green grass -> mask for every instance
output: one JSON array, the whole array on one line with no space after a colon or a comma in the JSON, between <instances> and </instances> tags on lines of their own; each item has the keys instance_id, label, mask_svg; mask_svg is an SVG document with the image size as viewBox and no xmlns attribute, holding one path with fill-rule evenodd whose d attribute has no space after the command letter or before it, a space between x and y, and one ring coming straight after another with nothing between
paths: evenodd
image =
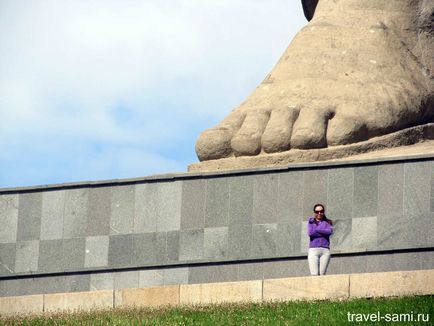
<instances>
[{"instance_id":1,"label":"green grass","mask_svg":"<svg viewBox=\"0 0 434 326\"><path fill-rule=\"evenodd\" d=\"M414 297L367 299L357 299L342 301L306 301L286 302L212 305L202 306L190 306L154 309L145 308L115 309L111 310L74 313L61 313L42 316L29 316L10 318L0 317L0 324L5 325L137 325L310 325L408 325L433 325L434 314L433 301L433 296L418 296ZM348 322L348 312L356 314L376 314L378 310L382 315L389 314L398 314L409 313L429 315L430 321L425 323L403 322Z\"/></svg>"}]
</instances>

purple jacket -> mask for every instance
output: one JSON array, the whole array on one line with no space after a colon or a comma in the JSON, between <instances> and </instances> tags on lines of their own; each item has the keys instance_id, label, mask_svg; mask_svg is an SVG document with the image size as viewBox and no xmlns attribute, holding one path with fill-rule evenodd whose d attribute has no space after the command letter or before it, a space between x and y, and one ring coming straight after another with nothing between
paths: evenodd
<instances>
[{"instance_id":1,"label":"purple jacket","mask_svg":"<svg viewBox=\"0 0 434 326\"><path fill-rule=\"evenodd\" d=\"M329 223L325 221L321 221L316 225L315 220L312 216L308 220L307 231L308 235L310 238L309 248L315 248L319 247L328 248L330 247L330 242L329 238L333 231L333 226L329 224Z\"/></svg>"}]
</instances>

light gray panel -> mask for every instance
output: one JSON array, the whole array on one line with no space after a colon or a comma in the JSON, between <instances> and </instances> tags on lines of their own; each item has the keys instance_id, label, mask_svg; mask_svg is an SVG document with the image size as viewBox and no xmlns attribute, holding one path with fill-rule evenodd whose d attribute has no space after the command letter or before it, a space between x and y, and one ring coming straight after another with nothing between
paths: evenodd
<instances>
[{"instance_id":1,"label":"light gray panel","mask_svg":"<svg viewBox=\"0 0 434 326\"><path fill-rule=\"evenodd\" d=\"M63 271L64 256L63 255L63 239L57 239L55 240L41 240L39 244L39 251L38 272L59 272Z\"/></svg>"},{"instance_id":2,"label":"light gray panel","mask_svg":"<svg viewBox=\"0 0 434 326\"><path fill-rule=\"evenodd\" d=\"M277 204L278 218L278 223L286 223L297 222L303 219L303 173L300 171L296 171L294 172L288 172L279 174L278 187L278 200Z\"/></svg>"},{"instance_id":3,"label":"light gray panel","mask_svg":"<svg viewBox=\"0 0 434 326\"><path fill-rule=\"evenodd\" d=\"M22 272L34 272L38 270L39 243L39 240L33 240L31 241L20 241L16 243L16 249L15 272L19 273Z\"/></svg>"},{"instance_id":4,"label":"light gray panel","mask_svg":"<svg viewBox=\"0 0 434 326\"><path fill-rule=\"evenodd\" d=\"M351 249L352 245L352 219L337 219L333 221L333 233L330 238L331 246L331 250L346 250Z\"/></svg>"},{"instance_id":5,"label":"light gray panel","mask_svg":"<svg viewBox=\"0 0 434 326\"><path fill-rule=\"evenodd\" d=\"M213 260L217 259L221 259L227 257L228 251L228 227L221 227L217 228L204 228L204 258L207 258Z\"/></svg>"},{"instance_id":6,"label":"light gray panel","mask_svg":"<svg viewBox=\"0 0 434 326\"><path fill-rule=\"evenodd\" d=\"M238 277L238 264L221 264L217 265L203 266L199 268L194 267L190 269L189 284L198 283L203 283L226 282L230 282L237 281Z\"/></svg>"},{"instance_id":7,"label":"light gray panel","mask_svg":"<svg viewBox=\"0 0 434 326\"><path fill-rule=\"evenodd\" d=\"M204 232L203 229L199 229L195 230L182 230L180 233L180 239L179 260L184 261L202 259L203 257Z\"/></svg>"},{"instance_id":8,"label":"light gray panel","mask_svg":"<svg viewBox=\"0 0 434 326\"><path fill-rule=\"evenodd\" d=\"M360 217L377 216L378 192L378 171L377 166L365 166L363 167L358 167L354 169L354 198L353 217Z\"/></svg>"},{"instance_id":9,"label":"light gray panel","mask_svg":"<svg viewBox=\"0 0 434 326\"><path fill-rule=\"evenodd\" d=\"M328 198L326 215L332 219L352 219L354 194L354 168L341 168L339 169L330 169L328 175L328 190L327 194Z\"/></svg>"},{"instance_id":10,"label":"light gray panel","mask_svg":"<svg viewBox=\"0 0 434 326\"><path fill-rule=\"evenodd\" d=\"M193 229L204 228L205 222L205 211L206 189L206 180L202 179L184 180L182 183L182 198L181 221L181 229Z\"/></svg>"},{"instance_id":11,"label":"light gray panel","mask_svg":"<svg viewBox=\"0 0 434 326\"><path fill-rule=\"evenodd\" d=\"M247 258L251 256L252 250L252 235L253 237L252 225L246 224L248 225L233 225L229 227L228 250L228 256L231 258Z\"/></svg>"},{"instance_id":12,"label":"light gray panel","mask_svg":"<svg viewBox=\"0 0 434 326\"><path fill-rule=\"evenodd\" d=\"M167 257L169 261L178 261L179 259L179 231L169 231L171 232L167 232L166 248L167 252Z\"/></svg>"},{"instance_id":13,"label":"light gray panel","mask_svg":"<svg viewBox=\"0 0 434 326\"><path fill-rule=\"evenodd\" d=\"M0 243L0 275L7 275L14 274L15 267L16 251L16 243ZM0 283L2 282L1 280Z\"/></svg>"},{"instance_id":14,"label":"light gray panel","mask_svg":"<svg viewBox=\"0 0 434 326\"><path fill-rule=\"evenodd\" d=\"M214 179L208 179L207 182L206 200L205 215L205 227L222 227L228 225L229 211L229 187L228 178L216 178Z\"/></svg>"},{"instance_id":15,"label":"light gray panel","mask_svg":"<svg viewBox=\"0 0 434 326\"><path fill-rule=\"evenodd\" d=\"M68 271L75 271L82 270L84 266L85 258L85 238L77 238L75 239L63 239L63 270Z\"/></svg>"},{"instance_id":16,"label":"light gray panel","mask_svg":"<svg viewBox=\"0 0 434 326\"><path fill-rule=\"evenodd\" d=\"M307 254L309 246L310 239L307 233L307 221L302 221L300 224L300 232L301 236L300 241L300 251L301 253L305 253Z\"/></svg>"},{"instance_id":17,"label":"light gray panel","mask_svg":"<svg viewBox=\"0 0 434 326\"><path fill-rule=\"evenodd\" d=\"M237 280L239 281L258 280L262 280L263 278L263 268L265 264L262 262L259 262L255 263L242 263L238 265L238 273Z\"/></svg>"},{"instance_id":18,"label":"light gray panel","mask_svg":"<svg viewBox=\"0 0 434 326\"><path fill-rule=\"evenodd\" d=\"M253 257L275 257L277 254L277 232L278 228L277 224L259 224L257 225L253 225L253 230L252 253Z\"/></svg>"},{"instance_id":19,"label":"light gray panel","mask_svg":"<svg viewBox=\"0 0 434 326\"><path fill-rule=\"evenodd\" d=\"M9 243L16 242L17 238L18 216L18 211L19 199L18 195L0 195L0 225L2 226L0 229L0 243Z\"/></svg>"},{"instance_id":20,"label":"light gray panel","mask_svg":"<svg viewBox=\"0 0 434 326\"><path fill-rule=\"evenodd\" d=\"M90 291L107 290L115 289L114 288L114 273L98 273L94 274L90 274Z\"/></svg>"},{"instance_id":21,"label":"light gray panel","mask_svg":"<svg viewBox=\"0 0 434 326\"><path fill-rule=\"evenodd\" d=\"M93 267L104 267L108 265L108 254L109 240L109 236L96 236L92 237L87 237L85 245L85 260L84 267L88 268Z\"/></svg>"},{"instance_id":22,"label":"light gray panel","mask_svg":"<svg viewBox=\"0 0 434 326\"><path fill-rule=\"evenodd\" d=\"M41 240L63 239L63 225L64 203L64 191L48 191L43 193L42 198L42 205L41 228Z\"/></svg>"},{"instance_id":23,"label":"light gray panel","mask_svg":"<svg viewBox=\"0 0 434 326\"><path fill-rule=\"evenodd\" d=\"M112 187L111 197L111 205L110 228L110 234L125 234L132 233L134 228L134 210L135 188L132 184L127 186L120 186Z\"/></svg>"},{"instance_id":24,"label":"light gray panel","mask_svg":"<svg viewBox=\"0 0 434 326\"><path fill-rule=\"evenodd\" d=\"M39 240L40 238L41 217L42 201L42 192L35 192L33 193L23 193L19 195L19 205L18 220L17 239L18 241L35 240Z\"/></svg>"},{"instance_id":25,"label":"light gray panel","mask_svg":"<svg viewBox=\"0 0 434 326\"><path fill-rule=\"evenodd\" d=\"M228 180L229 184L230 197L229 212L229 226L243 224L252 224L253 204L253 186L254 176L246 175L232 177Z\"/></svg>"},{"instance_id":26,"label":"light gray panel","mask_svg":"<svg viewBox=\"0 0 434 326\"><path fill-rule=\"evenodd\" d=\"M352 237L352 249L375 249L377 246L377 217L364 217L362 218L353 218L352 223L351 233Z\"/></svg>"},{"instance_id":27,"label":"light gray panel","mask_svg":"<svg viewBox=\"0 0 434 326\"><path fill-rule=\"evenodd\" d=\"M180 267L178 268L172 268L164 269L163 274L164 280L164 284L166 285L187 284L188 284L189 267Z\"/></svg>"},{"instance_id":28,"label":"light gray panel","mask_svg":"<svg viewBox=\"0 0 434 326\"><path fill-rule=\"evenodd\" d=\"M184 182L178 181L162 183L159 189L159 199L157 213L157 232L179 230L181 222L181 214L182 192L182 183Z\"/></svg>"},{"instance_id":29,"label":"light gray panel","mask_svg":"<svg viewBox=\"0 0 434 326\"><path fill-rule=\"evenodd\" d=\"M410 217L428 216L430 212L430 205L431 197L430 193L431 189L431 182L430 177L432 170L431 162L412 162L410 163L406 163L404 167L404 215Z\"/></svg>"},{"instance_id":30,"label":"light gray panel","mask_svg":"<svg viewBox=\"0 0 434 326\"><path fill-rule=\"evenodd\" d=\"M116 290L128 288L138 288L139 286L139 271L129 271L125 272L121 272L115 273L114 278L114 289Z\"/></svg>"},{"instance_id":31,"label":"light gray panel","mask_svg":"<svg viewBox=\"0 0 434 326\"><path fill-rule=\"evenodd\" d=\"M278 201L278 174L265 174L263 175L257 175L254 180L253 207L253 223L256 224L275 223L279 220L277 203Z\"/></svg>"},{"instance_id":32,"label":"light gray panel","mask_svg":"<svg viewBox=\"0 0 434 326\"><path fill-rule=\"evenodd\" d=\"M158 199L158 184L139 184L135 185L135 200L134 223L134 232L137 233L152 232L156 232L157 228L156 224L157 222L157 208L155 205Z\"/></svg>"},{"instance_id":33,"label":"light gray panel","mask_svg":"<svg viewBox=\"0 0 434 326\"><path fill-rule=\"evenodd\" d=\"M293 223L277 224L276 237L276 251L277 249L276 255L280 257L285 256L295 255L300 253L300 222Z\"/></svg>"},{"instance_id":34,"label":"light gray panel","mask_svg":"<svg viewBox=\"0 0 434 326\"><path fill-rule=\"evenodd\" d=\"M132 265L137 266L141 266L152 263L155 263L156 259L155 255L156 237L156 233L145 233L141 234L132 234L133 244L132 261Z\"/></svg>"},{"instance_id":35,"label":"light gray panel","mask_svg":"<svg viewBox=\"0 0 434 326\"><path fill-rule=\"evenodd\" d=\"M89 205L86 236L107 235L110 233L110 226L111 204L111 187L100 187L96 188L91 188L89 192Z\"/></svg>"},{"instance_id":36,"label":"light gray panel","mask_svg":"<svg viewBox=\"0 0 434 326\"><path fill-rule=\"evenodd\" d=\"M385 165L379 166L378 171L378 217L401 215L403 214L404 174L404 164L389 164Z\"/></svg>"},{"instance_id":37,"label":"light gray panel","mask_svg":"<svg viewBox=\"0 0 434 326\"><path fill-rule=\"evenodd\" d=\"M127 235L113 235L109 237L108 267L114 268L131 266L132 262L133 242L132 237L132 233Z\"/></svg>"},{"instance_id":38,"label":"light gray panel","mask_svg":"<svg viewBox=\"0 0 434 326\"><path fill-rule=\"evenodd\" d=\"M164 272L161 268L157 270L147 270L139 271L139 286L140 288L149 287L153 287L160 286L164 285Z\"/></svg>"},{"instance_id":39,"label":"light gray panel","mask_svg":"<svg viewBox=\"0 0 434 326\"><path fill-rule=\"evenodd\" d=\"M88 189L82 188L84 189L79 189L65 190L65 201L64 216L63 237L65 238L86 237L87 219L88 197Z\"/></svg>"},{"instance_id":40,"label":"light gray panel","mask_svg":"<svg viewBox=\"0 0 434 326\"><path fill-rule=\"evenodd\" d=\"M308 216L312 216L313 212L313 206L318 203L326 205L328 196L327 192L328 170L321 169L319 170L308 170L303 172L303 181L304 185L303 198L303 218L307 219Z\"/></svg>"}]
</instances>

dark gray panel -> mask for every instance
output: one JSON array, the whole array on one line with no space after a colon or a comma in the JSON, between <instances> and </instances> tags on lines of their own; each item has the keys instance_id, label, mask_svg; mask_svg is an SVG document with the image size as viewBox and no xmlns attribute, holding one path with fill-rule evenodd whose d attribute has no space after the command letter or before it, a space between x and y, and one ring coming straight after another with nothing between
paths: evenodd
<instances>
[{"instance_id":1,"label":"dark gray panel","mask_svg":"<svg viewBox=\"0 0 434 326\"><path fill-rule=\"evenodd\" d=\"M367 268L367 262L368 258L364 255L350 256L335 256L332 254L327 271L327 274L345 274L358 273L362 273L366 272Z\"/></svg>"},{"instance_id":2,"label":"dark gray panel","mask_svg":"<svg viewBox=\"0 0 434 326\"><path fill-rule=\"evenodd\" d=\"M93 237L87 237L85 241L85 258L84 267L88 268L93 267L103 267L108 265L108 256L109 240L109 236L97 236Z\"/></svg>"},{"instance_id":3,"label":"dark gray panel","mask_svg":"<svg viewBox=\"0 0 434 326\"><path fill-rule=\"evenodd\" d=\"M48 191L43 193L42 198L42 205L41 228L41 240L63 239L63 224L64 202L64 191Z\"/></svg>"},{"instance_id":4,"label":"dark gray panel","mask_svg":"<svg viewBox=\"0 0 434 326\"><path fill-rule=\"evenodd\" d=\"M304 189L303 194L303 218L307 220L307 216L312 216L313 212L313 205L320 203L326 205L328 196L327 192L328 170L319 169L321 170L314 170L304 171L303 174L304 179L303 184Z\"/></svg>"},{"instance_id":5,"label":"dark gray panel","mask_svg":"<svg viewBox=\"0 0 434 326\"><path fill-rule=\"evenodd\" d=\"M308 265L307 256L306 258L290 260L280 261L270 261L265 263L263 269L263 275L264 279L282 278L298 276L306 276L310 275Z\"/></svg>"},{"instance_id":6,"label":"dark gray panel","mask_svg":"<svg viewBox=\"0 0 434 326\"><path fill-rule=\"evenodd\" d=\"M230 201L229 210L229 226L243 224L252 224L253 202L253 183L254 177L245 175L243 176L238 176L229 178Z\"/></svg>"},{"instance_id":7,"label":"dark gray panel","mask_svg":"<svg viewBox=\"0 0 434 326\"><path fill-rule=\"evenodd\" d=\"M238 265L234 264L226 264L224 265L215 265L196 267L190 267L189 279L188 281L190 284L199 283L227 282L235 281L237 280L238 272Z\"/></svg>"},{"instance_id":8,"label":"dark gray panel","mask_svg":"<svg viewBox=\"0 0 434 326\"><path fill-rule=\"evenodd\" d=\"M396 270L404 271L409 270L418 270L423 269L422 266L422 262L420 258L421 257L420 253L416 252L405 252L403 253L393 253L393 259L395 263ZM431 254L430 259L432 262L433 258L432 253Z\"/></svg>"},{"instance_id":9,"label":"dark gray panel","mask_svg":"<svg viewBox=\"0 0 434 326\"><path fill-rule=\"evenodd\" d=\"M115 289L114 288L114 273L98 273L94 274L90 274L90 291L107 290Z\"/></svg>"},{"instance_id":10,"label":"dark gray panel","mask_svg":"<svg viewBox=\"0 0 434 326\"><path fill-rule=\"evenodd\" d=\"M206 181L202 179L196 180L187 180L183 181L182 186L182 198L181 221L181 229L193 229L204 228L205 222L205 209L206 187Z\"/></svg>"},{"instance_id":11,"label":"dark gray panel","mask_svg":"<svg viewBox=\"0 0 434 326\"><path fill-rule=\"evenodd\" d=\"M352 249L373 249L377 248L377 217L364 217L360 218L353 218L352 223L352 227L351 231L352 237Z\"/></svg>"},{"instance_id":12,"label":"dark gray panel","mask_svg":"<svg viewBox=\"0 0 434 326\"><path fill-rule=\"evenodd\" d=\"M19 195L18 227L17 232L17 241L35 240L39 240L40 238L41 217L42 203L42 192L37 192L35 193L23 193Z\"/></svg>"},{"instance_id":13,"label":"dark gray panel","mask_svg":"<svg viewBox=\"0 0 434 326\"><path fill-rule=\"evenodd\" d=\"M15 269L16 249L16 244L14 243L0 243L0 275L7 275L14 274Z\"/></svg>"},{"instance_id":14,"label":"dark gray panel","mask_svg":"<svg viewBox=\"0 0 434 326\"><path fill-rule=\"evenodd\" d=\"M367 258L366 272L370 273L371 272L381 272L396 271L395 260L392 253L386 253L384 254L378 254L368 255Z\"/></svg>"},{"instance_id":15,"label":"dark gray panel","mask_svg":"<svg viewBox=\"0 0 434 326\"><path fill-rule=\"evenodd\" d=\"M139 271L127 271L125 272L118 272L114 274L114 288L115 290L128 288L138 288L139 284Z\"/></svg>"},{"instance_id":16,"label":"dark gray panel","mask_svg":"<svg viewBox=\"0 0 434 326\"><path fill-rule=\"evenodd\" d=\"M277 254L277 232L278 228L277 224L262 224L258 225L253 225L253 231L252 254L253 257L275 257Z\"/></svg>"},{"instance_id":17,"label":"dark gray panel","mask_svg":"<svg viewBox=\"0 0 434 326\"><path fill-rule=\"evenodd\" d=\"M220 227L228 225L229 211L229 189L228 178L216 178L214 179L208 179L207 182L206 200L205 215L205 227Z\"/></svg>"},{"instance_id":18,"label":"dark gray panel","mask_svg":"<svg viewBox=\"0 0 434 326\"><path fill-rule=\"evenodd\" d=\"M431 251L421 252L419 253L419 257L420 265L421 269L426 269L424 270L430 269L434 269L434 259L432 259L434 251L432 249Z\"/></svg>"},{"instance_id":19,"label":"dark gray panel","mask_svg":"<svg viewBox=\"0 0 434 326\"><path fill-rule=\"evenodd\" d=\"M87 236L106 235L110 234L110 226L111 204L111 187L103 187L97 188L90 189L89 194L89 205L87 225Z\"/></svg>"},{"instance_id":20,"label":"dark gray panel","mask_svg":"<svg viewBox=\"0 0 434 326\"><path fill-rule=\"evenodd\" d=\"M12 195L0 195L0 225L2 226L0 229L0 243L9 243L16 242L17 238L18 214L18 208L19 196L16 194Z\"/></svg>"},{"instance_id":21,"label":"dark gray panel","mask_svg":"<svg viewBox=\"0 0 434 326\"><path fill-rule=\"evenodd\" d=\"M164 264L168 261L167 248L167 233L169 232L157 232L155 236L155 259L156 263Z\"/></svg>"},{"instance_id":22,"label":"dark gray panel","mask_svg":"<svg viewBox=\"0 0 434 326\"><path fill-rule=\"evenodd\" d=\"M132 262L132 256L133 246L132 235L131 234L127 235L116 235L110 236L109 241L108 264L108 266L113 268L131 266Z\"/></svg>"},{"instance_id":23,"label":"dark gray panel","mask_svg":"<svg viewBox=\"0 0 434 326\"><path fill-rule=\"evenodd\" d=\"M63 277L65 278L65 282L68 286L68 290L64 292L80 292L89 291L90 287L90 275L88 274L83 274L81 275L70 275Z\"/></svg>"},{"instance_id":24,"label":"dark gray panel","mask_svg":"<svg viewBox=\"0 0 434 326\"><path fill-rule=\"evenodd\" d=\"M184 230L180 231L180 238L179 261L187 261L201 259L203 258L204 240L204 229L197 229L195 230Z\"/></svg>"},{"instance_id":25,"label":"dark gray panel","mask_svg":"<svg viewBox=\"0 0 434 326\"><path fill-rule=\"evenodd\" d=\"M340 250L351 249L352 245L352 219L338 219L333 221L333 233L330 238L331 244L331 250Z\"/></svg>"},{"instance_id":26,"label":"dark gray panel","mask_svg":"<svg viewBox=\"0 0 434 326\"><path fill-rule=\"evenodd\" d=\"M430 193L431 189L431 181L429 176L432 174L432 169L431 162L414 162L406 163L404 167L404 215L410 217L428 216L430 212L430 205L431 197Z\"/></svg>"},{"instance_id":27,"label":"dark gray panel","mask_svg":"<svg viewBox=\"0 0 434 326\"><path fill-rule=\"evenodd\" d=\"M167 257L169 261L178 261L179 259L179 231L169 231L171 232L167 232Z\"/></svg>"},{"instance_id":28,"label":"dark gray panel","mask_svg":"<svg viewBox=\"0 0 434 326\"><path fill-rule=\"evenodd\" d=\"M265 264L261 262L256 262L258 263L244 263L238 264L238 273L237 280L239 281L258 280L262 280L263 278L263 268Z\"/></svg>"},{"instance_id":29,"label":"dark gray panel","mask_svg":"<svg viewBox=\"0 0 434 326\"><path fill-rule=\"evenodd\" d=\"M65 199L64 218L63 237L65 238L86 237L87 220L88 198L88 189L74 189L72 190L65 190Z\"/></svg>"},{"instance_id":30,"label":"dark gray panel","mask_svg":"<svg viewBox=\"0 0 434 326\"><path fill-rule=\"evenodd\" d=\"M204 258L212 260L221 259L227 257L228 251L228 227L220 227L218 228L208 228L204 229Z\"/></svg>"},{"instance_id":31,"label":"dark gray panel","mask_svg":"<svg viewBox=\"0 0 434 326\"><path fill-rule=\"evenodd\" d=\"M292 223L300 221L304 218L303 211L303 172L288 172L279 174L278 187L278 200L277 204L278 216L278 223Z\"/></svg>"},{"instance_id":32,"label":"dark gray panel","mask_svg":"<svg viewBox=\"0 0 434 326\"><path fill-rule=\"evenodd\" d=\"M135 189L135 185L130 185L126 186L116 186L111 188L111 205L110 228L110 234L125 234L132 233L134 228L134 209Z\"/></svg>"},{"instance_id":33,"label":"dark gray panel","mask_svg":"<svg viewBox=\"0 0 434 326\"><path fill-rule=\"evenodd\" d=\"M228 246L228 256L231 258L247 258L251 256L252 238L253 233L252 232L252 225L234 225L229 227Z\"/></svg>"},{"instance_id":34,"label":"dark gray panel","mask_svg":"<svg viewBox=\"0 0 434 326\"><path fill-rule=\"evenodd\" d=\"M389 165L384 165L379 167L378 174L378 214L379 217L386 216L403 215L404 176L404 164L391 164Z\"/></svg>"},{"instance_id":35,"label":"dark gray panel","mask_svg":"<svg viewBox=\"0 0 434 326\"><path fill-rule=\"evenodd\" d=\"M155 253L156 237L156 233L146 233L142 234L133 234L132 237L133 241L132 264L135 266L139 266L146 265L151 263L155 263L156 259Z\"/></svg>"},{"instance_id":36,"label":"dark gray panel","mask_svg":"<svg viewBox=\"0 0 434 326\"><path fill-rule=\"evenodd\" d=\"M254 180L253 205L253 223L257 224L272 223L277 223L278 219L278 208L277 204L278 200L278 175L274 174L267 174L263 175L257 175Z\"/></svg>"},{"instance_id":37,"label":"dark gray panel","mask_svg":"<svg viewBox=\"0 0 434 326\"><path fill-rule=\"evenodd\" d=\"M168 268L163 270L164 283L165 285L182 284L188 284L189 267L182 267L180 268Z\"/></svg>"},{"instance_id":38,"label":"dark gray panel","mask_svg":"<svg viewBox=\"0 0 434 326\"><path fill-rule=\"evenodd\" d=\"M38 272L58 272L63 271L63 239L58 239L56 240L41 240L39 244L39 251Z\"/></svg>"},{"instance_id":39,"label":"dark gray panel","mask_svg":"<svg viewBox=\"0 0 434 326\"><path fill-rule=\"evenodd\" d=\"M328 175L328 189L327 216L333 219L348 219L352 218L353 211L354 191L354 168L341 168L339 169L330 169Z\"/></svg>"},{"instance_id":40,"label":"dark gray panel","mask_svg":"<svg viewBox=\"0 0 434 326\"><path fill-rule=\"evenodd\" d=\"M19 273L22 272L34 272L38 270L39 245L39 240L33 240L29 241L21 241L16 243L16 253L15 268L15 272Z\"/></svg>"},{"instance_id":41,"label":"dark gray panel","mask_svg":"<svg viewBox=\"0 0 434 326\"><path fill-rule=\"evenodd\" d=\"M276 253L278 257L295 255L300 253L300 236L301 238L300 229L300 222L296 222L289 224L278 224L276 232L276 247L277 251Z\"/></svg>"},{"instance_id":42,"label":"dark gray panel","mask_svg":"<svg viewBox=\"0 0 434 326\"><path fill-rule=\"evenodd\" d=\"M68 271L75 271L83 269L85 260L85 246L86 242L84 238L77 238L73 239L63 239L63 270Z\"/></svg>"},{"instance_id":43,"label":"dark gray panel","mask_svg":"<svg viewBox=\"0 0 434 326\"><path fill-rule=\"evenodd\" d=\"M378 171L377 166L366 166L362 167L358 167L354 169L354 207L353 216L356 217L377 216L378 190Z\"/></svg>"}]
</instances>

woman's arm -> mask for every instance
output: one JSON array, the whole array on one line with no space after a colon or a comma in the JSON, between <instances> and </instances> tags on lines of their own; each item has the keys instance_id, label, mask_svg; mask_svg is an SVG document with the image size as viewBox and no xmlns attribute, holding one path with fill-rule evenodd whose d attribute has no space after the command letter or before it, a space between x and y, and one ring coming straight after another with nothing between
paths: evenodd
<instances>
[{"instance_id":1,"label":"woman's arm","mask_svg":"<svg viewBox=\"0 0 434 326\"><path fill-rule=\"evenodd\" d=\"M327 221L323 221L319 223L315 231L321 235L331 235L333 232L333 226L329 223Z\"/></svg>"}]
</instances>

